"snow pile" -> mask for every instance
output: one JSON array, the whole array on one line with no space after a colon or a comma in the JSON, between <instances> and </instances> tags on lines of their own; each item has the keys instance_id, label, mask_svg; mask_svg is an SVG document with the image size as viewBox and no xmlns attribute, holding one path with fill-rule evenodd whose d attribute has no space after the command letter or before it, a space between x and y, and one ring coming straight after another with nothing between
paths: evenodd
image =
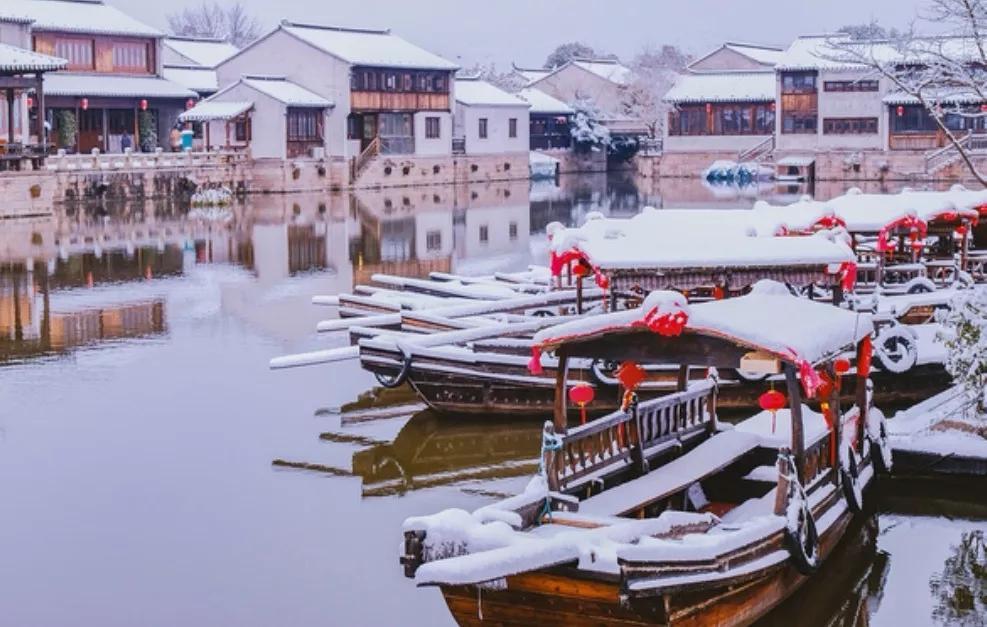
<instances>
[{"instance_id":1,"label":"snow pile","mask_svg":"<svg viewBox=\"0 0 987 627\"><path fill-rule=\"evenodd\" d=\"M728 160L716 160L701 174L702 179L710 183L723 183L746 186L761 180L767 180L773 178L775 170L756 162L746 162L740 163Z\"/></svg>"},{"instance_id":2,"label":"snow pile","mask_svg":"<svg viewBox=\"0 0 987 627\"><path fill-rule=\"evenodd\" d=\"M191 199L191 203L193 207L214 207L227 206L231 204L233 196L232 191L225 187L200 190L194 193Z\"/></svg>"},{"instance_id":3,"label":"snow pile","mask_svg":"<svg viewBox=\"0 0 987 627\"><path fill-rule=\"evenodd\" d=\"M619 549L617 554L620 559L637 562L690 562L712 560L725 553L737 550L743 547L780 531L784 525L784 520L778 516L770 514L755 517L733 525L722 524L705 533L686 535L679 539L666 539L644 538L638 544Z\"/></svg>"},{"instance_id":4,"label":"snow pile","mask_svg":"<svg viewBox=\"0 0 987 627\"><path fill-rule=\"evenodd\" d=\"M191 209L186 216L190 220L215 223L230 223L234 218L234 213L229 209L224 207L207 206L203 207L198 207Z\"/></svg>"}]
</instances>

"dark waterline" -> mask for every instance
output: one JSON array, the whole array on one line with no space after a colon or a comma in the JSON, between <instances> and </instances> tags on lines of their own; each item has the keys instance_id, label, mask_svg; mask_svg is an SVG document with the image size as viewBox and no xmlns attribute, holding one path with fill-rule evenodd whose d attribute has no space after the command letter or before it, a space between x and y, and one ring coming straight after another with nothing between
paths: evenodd
<instances>
[{"instance_id":1,"label":"dark waterline","mask_svg":"<svg viewBox=\"0 0 987 627\"><path fill-rule=\"evenodd\" d=\"M695 182L642 183L620 176L567 178L559 185L511 183L332 196L257 197L234 209L230 223L191 224L180 204L107 203L59 210L52 219L0 224L0 612L0 625L32 626L117 625L442 625L452 623L437 590L419 590L402 577L397 559L401 520L447 507L472 508L519 489L535 469L539 425L524 421L468 421L419 410L407 392L384 392L353 363L283 372L267 370L270 356L344 344L343 336L315 337L314 324L329 313L308 304L312 294L345 291L379 271L422 276L433 270L474 274L516 269L545 260L545 224L579 222L588 211L630 216L644 205L750 207L748 189L715 192ZM824 624L838 614L849 625L983 624L984 615L983 543L987 513L975 506L913 498L906 488L881 499L876 544L867 542L864 527L823 582L812 582L766 624Z\"/></svg>"}]
</instances>

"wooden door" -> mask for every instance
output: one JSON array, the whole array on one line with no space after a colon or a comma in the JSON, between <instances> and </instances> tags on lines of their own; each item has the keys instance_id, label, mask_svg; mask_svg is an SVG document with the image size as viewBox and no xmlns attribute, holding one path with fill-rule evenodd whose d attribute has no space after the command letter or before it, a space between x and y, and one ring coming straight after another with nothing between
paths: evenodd
<instances>
[{"instance_id":1,"label":"wooden door","mask_svg":"<svg viewBox=\"0 0 987 627\"><path fill-rule=\"evenodd\" d=\"M103 109L79 110L78 133L79 152L83 154L88 153L94 148L103 149L103 138L104 134L103 125Z\"/></svg>"},{"instance_id":2,"label":"wooden door","mask_svg":"<svg viewBox=\"0 0 987 627\"><path fill-rule=\"evenodd\" d=\"M378 135L378 116L375 114L363 114L363 131L361 139L361 151L365 150L369 145Z\"/></svg>"}]
</instances>

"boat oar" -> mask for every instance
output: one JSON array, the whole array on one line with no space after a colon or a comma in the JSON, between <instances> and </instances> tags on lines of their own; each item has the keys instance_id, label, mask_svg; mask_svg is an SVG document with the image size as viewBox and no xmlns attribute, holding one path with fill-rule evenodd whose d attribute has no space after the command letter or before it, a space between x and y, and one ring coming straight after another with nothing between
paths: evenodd
<instances>
[{"instance_id":1,"label":"boat oar","mask_svg":"<svg viewBox=\"0 0 987 627\"><path fill-rule=\"evenodd\" d=\"M282 369L346 361L359 358L359 346L347 346L345 347L315 351L277 357L270 360L269 365L270 369Z\"/></svg>"}]
</instances>

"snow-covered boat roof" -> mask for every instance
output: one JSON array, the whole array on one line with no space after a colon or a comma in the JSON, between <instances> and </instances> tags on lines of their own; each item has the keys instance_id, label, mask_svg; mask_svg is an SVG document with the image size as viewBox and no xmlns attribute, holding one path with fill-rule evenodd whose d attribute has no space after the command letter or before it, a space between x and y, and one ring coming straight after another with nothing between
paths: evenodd
<instances>
[{"instance_id":1,"label":"snow-covered boat roof","mask_svg":"<svg viewBox=\"0 0 987 627\"><path fill-rule=\"evenodd\" d=\"M198 93L218 91L218 79L216 71L208 67L190 66L164 65L162 71L162 77Z\"/></svg>"},{"instance_id":2,"label":"snow-covered boat roof","mask_svg":"<svg viewBox=\"0 0 987 627\"><path fill-rule=\"evenodd\" d=\"M43 54L6 44L0 42L0 72L26 72L51 71L65 68L68 64L68 60Z\"/></svg>"},{"instance_id":3,"label":"snow-covered boat roof","mask_svg":"<svg viewBox=\"0 0 987 627\"><path fill-rule=\"evenodd\" d=\"M779 359L793 363L803 361L813 364L850 349L874 331L871 315L852 312L827 304L793 296L784 285L771 281L759 281L748 295L721 300L687 304L683 296L675 292L660 291L649 294L639 309L586 317L544 329L535 334L534 343L545 351L597 339L635 333L655 333L641 323L647 315L684 312L687 320L682 331L683 336L700 335L723 339L737 346L769 353Z\"/></svg>"},{"instance_id":4,"label":"snow-covered boat roof","mask_svg":"<svg viewBox=\"0 0 987 627\"><path fill-rule=\"evenodd\" d=\"M775 101L776 80L774 71L748 72L733 71L717 73L688 73L679 75L674 85L664 96L664 101L671 103L735 102L764 102Z\"/></svg>"},{"instance_id":5,"label":"snow-covered boat roof","mask_svg":"<svg viewBox=\"0 0 987 627\"><path fill-rule=\"evenodd\" d=\"M455 100L459 103L469 106L501 106L529 108L530 104L517 96L507 92L488 82L477 78L467 78L457 77L455 81Z\"/></svg>"},{"instance_id":6,"label":"snow-covered boat roof","mask_svg":"<svg viewBox=\"0 0 987 627\"><path fill-rule=\"evenodd\" d=\"M826 266L854 261L853 253L846 245L834 242L823 236L774 238L782 232L782 227L793 230L778 220L776 215L767 213L757 214L742 210L683 210L646 208L643 212L629 219L598 218L587 221L581 228L555 230L550 248L557 254L576 249L595 267L603 271L642 269L751 268L758 267Z\"/></svg>"},{"instance_id":7,"label":"snow-covered boat roof","mask_svg":"<svg viewBox=\"0 0 987 627\"><path fill-rule=\"evenodd\" d=\"M179 116L179 120L183 122L201 122L215 120L230 120L248 111L253 107L253 103L249 101L237 101L227 102L211 100L206 100L199 103L193 108L184 112Z\"/></svg>"},{"instance_id":8,"label":"snow-covered boat roof","mask_svg":"<svg viewBox=\"0 0 987 627\"><path fill-rule=\"evenodd\" d=\"M4 0L0 5L0 21L31 22L33 31L52 31L132 36L163 37L164 33L131 17L122 11L99 0Z\"/></svg>"},{"instance_id":9,"label":"snow-covered boat roof","mask_svg":"<svg viewBox=\"0 0 987 627\"><path fill-rule=\"evenodd\" d=\"M55 72L45 76L44 87L46 95L52 96L162 98L173 98L177 99L196 98L197 94L183 86L166 79L152 76L140 76L73 74Z\"/></svg>"},{"instance_id":10,"label":"snow-covered boat roof","mask_svg":"<svg viewBox=\"0 0 987 627\"><path fill-rule=\"evenodd\" d=\"M218 39L170 36L163 40L163 44L179 55L187 59L192 63L208 68L213 68L238 52L239 48L227 41Z\"/></svg>"},{"instance_id":11,"label":"snow-covered boat roof","mask_svg":"<svg viewBox=\"0 0 987 627\"><path fill-rule=\"evenodd\" d=\"M877 232L889 225L909 216L914 216L925 223L949 213L956 213L960 216L972 219L979 215L975 210L957 206L953 195L949 192L917 192L905 191L898 194L864 194L854 189L846 194L826 202L846 224L847 229L852 232Z\"/></svg>"},{"instance_id":12,"label":"snow-covered boat roof","mask_svg":"<svg viewBox=\"0 0 987 627\"><path fill-rule=\"evenodd\" d=\"M573 107L536 88L529 87L519 91L516 95L530 104L530 113L543 114L570 115L574 113Z\"/></svg>"},{"instance_id":13,"label":"snow-covered boat roof","mask_svg":"<svg viewBox=\"0 0 987 627\"><path fill-rule=\"evenodd\" d=\"M388 67L410 69L429 69L453 71L459 69L458 65L409 42L387 30L346 28L335 26L308 24L283 21L278 28L331 55L357 66Z\"/></svg>"},{"instance_id":14,"label":"snow-covered boat roof","mask_svg":"<svg viewBox=\"0 0 987 627\"><path fill-rule=\"evenodd\" d=\"M332 102L283 77L277 76L245 75L236 83L230 85L213 96L214 98L241 84L268 96L288 106L330 108L334 106Z\"/></svg>"}]
</instances>

